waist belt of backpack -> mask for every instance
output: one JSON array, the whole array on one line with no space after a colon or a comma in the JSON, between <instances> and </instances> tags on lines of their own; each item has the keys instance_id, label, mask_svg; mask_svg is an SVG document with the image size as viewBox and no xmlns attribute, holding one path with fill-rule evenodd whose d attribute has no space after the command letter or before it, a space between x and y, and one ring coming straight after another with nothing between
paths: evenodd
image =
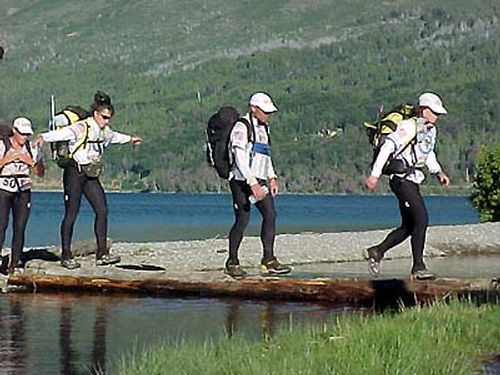
<instances>
[{"instance_id":1,"label":"waist belt of backpack","mask_svg":"<svg viewBox=\"0 0 500 375\"><path fill-rule=\"evenodd\" d=\"M421 167L417 167L416 162L417 162L417 158L416 154L415 149L416 148L412 147L412 155L415 162L415 163L413 166L409 167L407 172L404 174L403 178L405 178L412 174L416 171L418 170L423 172L423 168ZM409 144L412 142L411 140ZM405 148L407 147L406 145Z\"/></svg>"}]
</instances>

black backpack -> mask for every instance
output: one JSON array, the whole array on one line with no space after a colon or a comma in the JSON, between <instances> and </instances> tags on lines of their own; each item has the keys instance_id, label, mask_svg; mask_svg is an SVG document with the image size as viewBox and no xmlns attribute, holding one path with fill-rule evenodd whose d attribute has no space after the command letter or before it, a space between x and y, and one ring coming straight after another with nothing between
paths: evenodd
<instances>
[{"instance_id":1,"label":"black backpack","mask_svg":"<svg viewBox=\"0 0 500 375\"><path fill-rule=\"evenodd\" d=\"M220 108L216 113L211 116L208 122L206 132L206 155L209 166L215 168L220 178L228 179L231 166L229 155L229 141L231 131L238 120L247 126L248 132L248 138L252 143L253 139L253 130L249 122L245 119L240 117L239 113L235 108L228 106Z\"/></svg>"},{"instance_id":2,"label":"black backpack","mask_svg":"<svg viewBox=\"0 0 500 375\"><path fill-rule=\"evenodd\" d=\"M380 151L380 149L386 137L390 134L395 131L398 125L401 121L409 119L418 115L416 107L410 104L404 104L396 107L385 113L379 112L379 119L376 124L364 122L364 125L369 142L373 149L373 153L372 166L375 161ZM396 157L404 151L411 143L412 146L415 142L415 137L401 150L395 155L390 156L382 172L384 174L389 175L395 173L408 173L409 169L402 161L396 159Z\"/></svg>"}]
</instances>

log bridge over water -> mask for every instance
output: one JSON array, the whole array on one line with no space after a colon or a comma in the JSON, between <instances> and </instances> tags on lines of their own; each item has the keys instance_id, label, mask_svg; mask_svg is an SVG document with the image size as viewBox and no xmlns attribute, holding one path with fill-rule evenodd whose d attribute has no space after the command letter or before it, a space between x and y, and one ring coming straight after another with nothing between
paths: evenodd
<instances>
[{"instance_id":1,"label":"log bridge over water","mask_svg":"<svg viewBox=\"0 0 500 375\"><path fill-rule=\"evenodd\" d=\"M421 281L406 279L324 279L298 279L287 277L271 277L251 276L242 280L234 280L221 275L221 272L195 272L187 278L162 273L155 276L140 272L120 278L120 272L113 271L111 275L79 276L29 273L11 275L8 281L9 288L15 287L37 292L54 291L125 293L170 297L188 296L205 297L235 297L249 299L259 299L297 301L307 301L323 303L345 304L358 306L375 304L382 306L401 304L410 305L419 302L453 296L475 296L485 299L498 301L500 296L500 279L444 279Z\"/></svg>"}]
</instances>

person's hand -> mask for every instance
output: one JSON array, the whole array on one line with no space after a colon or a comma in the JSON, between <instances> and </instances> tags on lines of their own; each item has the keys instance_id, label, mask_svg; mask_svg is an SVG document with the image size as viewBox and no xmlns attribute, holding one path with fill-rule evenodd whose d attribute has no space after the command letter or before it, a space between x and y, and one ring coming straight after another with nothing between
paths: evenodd
<instances>
[{"instance_id":1,"label":"person's hand","mask_svg":"<svg viewBox=\"0 0 500 375\"><path fill-rule=\"evenodd\" d=\"M450 180L448 176L443 172L442 171L437 173L437 176L440 182L443 187L448 187L450 184Z\"/></svg>"},{"instance_id":2,"label":"person's hand","mask_svg":"<svg viewBox=\"0 0 500 375\"><path fill-rule=\"evenodd\" d=\"M271 178L269 182L270 192L273 197L277 195L279 191L279 186L276 178Z\"/></svg>"},{"instance_id":3,"label":"person's hand","mask_svg":"<svg viewBox=\"0 0 500 375\"><path fill-rule=\"evenodd\" d=\"M21 153L13 148L11 148L6 154L3 159L3 161L4 165L9 163L16 162L20 160L21 160Z\"/></svg>"},{"instance_id":4,"label":"person's hand","mask_svg":"<svg viewBox=\"0 0 500 375\"><path fill-rule=\"evenodd\" d=\"M256 199L258 201L260 201L264 199L266 194L262 187L258 182L250 187L251 188L252 194Z\"/></svg>"},{"instance_id":5,"label":"person's hand","mask_svg":"<svg viewBox=\"0 0 500 375\"><path fill-rule=\"evenodd\" d=\"M20 153L19 156L19 160L30 166L34 166L35 163L32 157L28 154L24 153Z\"/></svg>"},{"instance_id":6,"label":"person's hand","mask_svg":"<svg viewBox=\"0 0 500 375\"><path fill-rule=\"evenodd\" d=\"M140 137L136 136L132 136L130 142L133 145L137 145L141 143L142 141L142 139Z\"/></svg>"},{"instance_id":7,"label":"person's hand","mask_svg":"<svg viewBox=\"0 0 500 375\"><path fill-rule=\"evenodd\" d=\"M370 176L366 178L364 183L365 187L369 190L374 190L378 184L379 180L379 178L372 175L370 175Z\"/></svg>"},{"instance_id":8,"label":"person's hand","mask_svg":"<svg viewBox=\"0 0 500 375\"><path fill-rule=\"evenodd\" d=\"M42 136L40 135L38 135L35 139L33 143L34 148L35 147L40 147L40 149L43 145L45 141L44 140Z\"/></svg>"}]
</instances>

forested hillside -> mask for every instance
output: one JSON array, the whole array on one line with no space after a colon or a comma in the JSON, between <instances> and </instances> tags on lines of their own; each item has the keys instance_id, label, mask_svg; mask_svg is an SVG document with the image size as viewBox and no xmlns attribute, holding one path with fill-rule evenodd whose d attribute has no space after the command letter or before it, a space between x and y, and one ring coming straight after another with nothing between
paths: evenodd
<instances>
[{"instance_id":1,"label":"forested hillside","mask_svg":"<svg viewBox=\"0 0 500 375\"><path fill-rule=\"evenodd\" d=\"M231 104L244 111L250 93L259 90L268 91L281 111L272 120L273 154L283 189L290 192L361 192L363 176L368 172L371 153L362 125L363 120L375 121L379 104L389 108L403 102L413 102L422 91L435 91L441 95L450 113L439 122L438 156L456 186L467 186L479 146L500 141L500 2L493 0L392 1L290 0L256 1L236 0L148 0L81 1L3 0L0 4L0 44L5 50L0 66L0 121L6 123L19 114L33 118L39 132L47 127L49 96L55 94L59 110L67 104L90 105L94 93L98 88L110 94L118 111L111 125L117 130L141 135L145 141L138 147L121 146L108 150L104 181L108 187L128 189L152 188L169 191L218 191L226 187L206 165L204 153L204 122L220 105ZM49 163L47 185L59 186L60 171L54 163Z\"/></svg>"}]
</instances>

